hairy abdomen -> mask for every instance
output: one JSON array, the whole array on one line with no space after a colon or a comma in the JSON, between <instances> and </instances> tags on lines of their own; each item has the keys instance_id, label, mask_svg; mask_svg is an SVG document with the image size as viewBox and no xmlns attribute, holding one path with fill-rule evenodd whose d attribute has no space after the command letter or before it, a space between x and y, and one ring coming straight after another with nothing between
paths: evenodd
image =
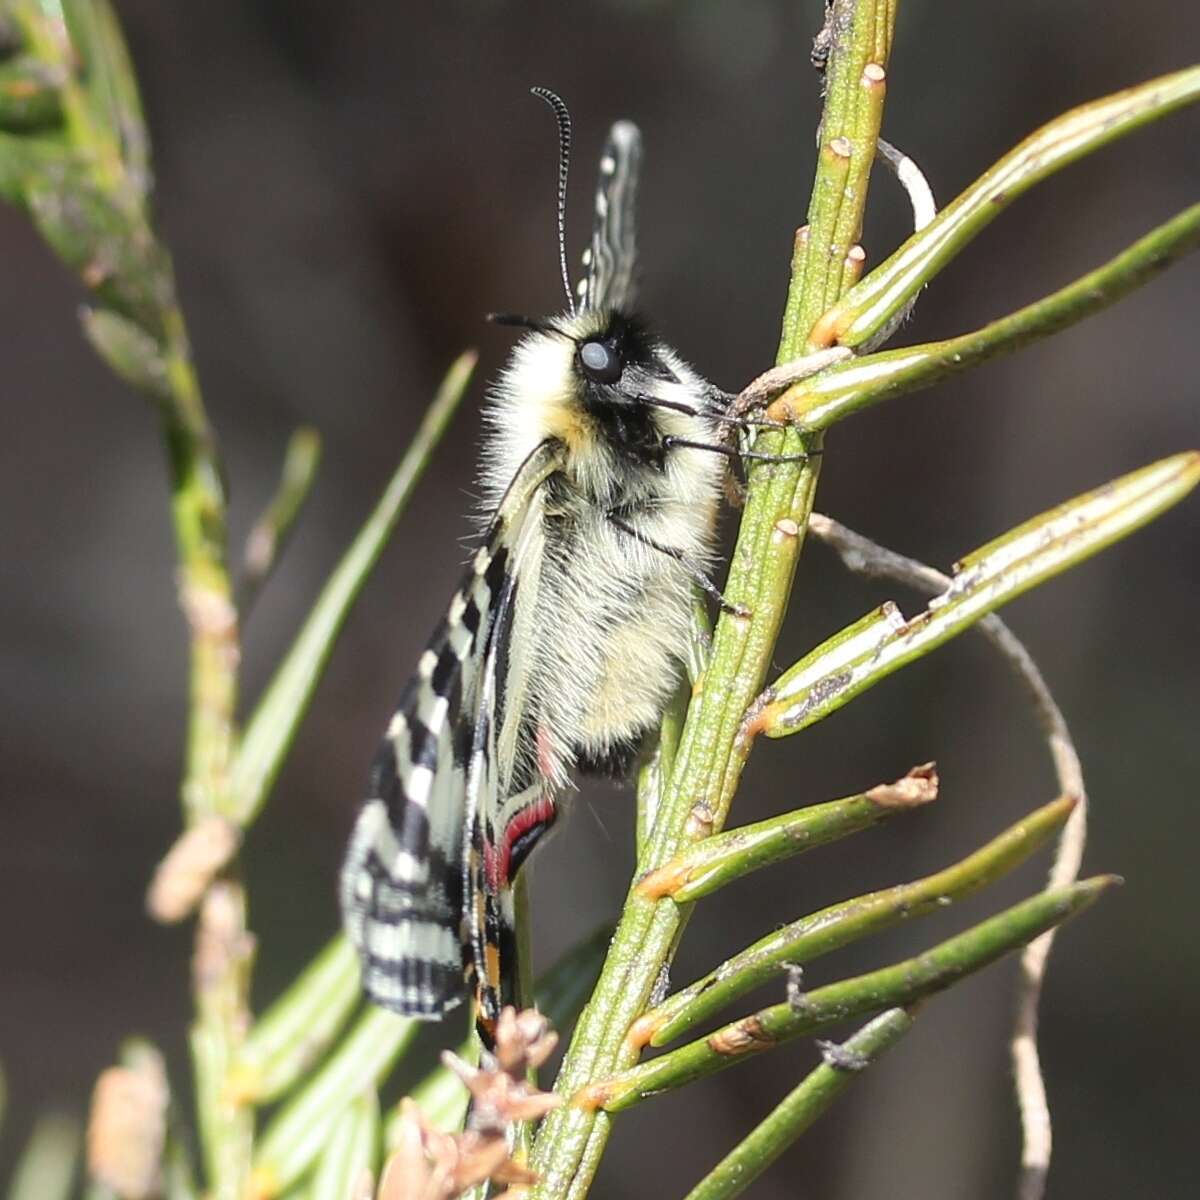
<instances>
[{"instance_id":1,"label":"hairy abdomen","mask_svg":"<svg viewBox=\"0 0 1200 1200\"><path fill-rule=\"evenodd\" d=\"M537 621L539 648L533 691L555 750L565 765L618 777L626 775L682 678L691 617L691 578L686 568L669 555L641 544L612 525L603 514L591 512L549 520L543 582ZM711 535L707 524L699 523L687 533L689 556L707 562ZM667 522L645 518L638 525L683 537L682 528L664 529Z\"/></svg>"}]
</instances>

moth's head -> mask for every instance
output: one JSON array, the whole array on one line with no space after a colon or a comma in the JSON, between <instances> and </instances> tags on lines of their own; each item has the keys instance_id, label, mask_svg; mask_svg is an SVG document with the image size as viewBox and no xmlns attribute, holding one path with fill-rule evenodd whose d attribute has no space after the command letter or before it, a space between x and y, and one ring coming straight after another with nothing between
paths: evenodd
<instances>
[{"instance_id":1,"label":"moth's head","mask_svg":"<svg viewBox=\"0 0 1200 1200\"><path fill-rule=\"evenodd\" d=\"M556 375L558 390L578 392L581 401L595 403L619 398L615 393L635 391L649 377L671 379L670 355L638 316L617 309L584 309L539 319L511 314L491 314L488 319L495 323L522 328L528 331L516 349L517 359L536 360Z\"/></svg>"},{"instance_id":2,"label":"moth's head","mask_svg":"<svg viewBox=\"0 0 1200 1200\"><path fill-rule=\"evenodd\" d=\"M536 440L551 437L563 442L572 456L614 453L653 465L661 465L663 439L670 436L697 437L696 411L704 407L703 382L635 315L618 309L584 310L543 319L505 319L527 328L499 382L498 392L507 399L507 412L521 412L523 425Z\"/></svg>"}]
</instances>

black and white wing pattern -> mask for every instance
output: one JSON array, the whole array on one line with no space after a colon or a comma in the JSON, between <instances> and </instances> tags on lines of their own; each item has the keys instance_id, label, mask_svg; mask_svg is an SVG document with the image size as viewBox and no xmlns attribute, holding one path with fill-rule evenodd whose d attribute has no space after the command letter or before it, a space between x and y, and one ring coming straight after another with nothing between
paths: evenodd
<instances>
[{"instance_id":1,"label":"black and white wing pattern","mask_svg":"<svg viewBox=\"0 0 1200 1200\"><path fill-rule=\"evenodd\" d=\"M634 299L636 254L635 200L642 155L642 140L638 127L629 121L619 121L612 126L601 157L593 223L592 240L583 257L585 275L579 286L580 297L584 310L599 311L603 309L630 310Z\"/></svg>"},{"instance_id":2,"label":"black and white wing pattern","mask_svg":"<svg viewBox=\"0 0 1200 1200\"><path fill-rule=\"evenodd\" d=\"M504 710L507 699L521 697L522 658L511 645L521 561L537 543L541 486L561 464L555 444L543 443L527 458L510 485L460 585L405 688L373 764L369 796L358 815L341 873L341 901L346 931L361 956L363 989L372 1002L407 1016L434 1020L463 1001L465 976L477 980L481 1018L494 1018L499 1006L502 978L501 945L512 933L506 854L501 862L496 846L507 846L504 816L550 803L543 780L525 779L513 759ZM508 712L508 720L520 722L520 710Z\"/></svg>"}]
</instances>

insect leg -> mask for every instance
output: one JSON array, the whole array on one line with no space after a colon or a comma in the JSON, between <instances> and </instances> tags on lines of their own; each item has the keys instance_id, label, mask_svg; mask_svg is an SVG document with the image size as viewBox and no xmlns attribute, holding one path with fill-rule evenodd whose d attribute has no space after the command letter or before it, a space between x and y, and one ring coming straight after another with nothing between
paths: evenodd
<instances>
[{"instance_id":1,"label":"insect leg","mask_svg":"<svg viewBox=\"0 0 1200 1200\"><path fill-rule=\"evenodd\" d=\"M678 412L691 417L702 416L705 420L727 427L725 432L729 435L752 428L784 429L788 426L783 422L763 417L751 416L746 414L734 415L729 411L736 397L710 385L709 390L710 404L700 410L691 405L650 395L640 395L636 397L637 403L664 410Z\"/></svg>"},{"instance_id":2,"label":"insect leg","mask_svg":"<svg viewBox=\"0 0 1200 1200\"><path fill-rule=\"evenodd\" d=\"M681 564L692 577L695 583L718 603L724 611L736 616L749 617L750 611L743 606L729 602L701 568L683 551L675 547L668 546L650 537L611 511L605 514L610 523L616 528L644 546L665 554Z\"/></svg>"},{"instance_id":3,"label":"insect leg","mask_svg":"<svg viewBox=\"0 0 1200 1200\"><path fill-rule=\"evenodd\" d=\"M824 453L820 448L794 454L772 454L742 449L728 444L703 442L672 436L663 439L663 448L681 447L705 450L721 454L731 459L776 463L805 462Z\"/></svg>"}]
</instances>

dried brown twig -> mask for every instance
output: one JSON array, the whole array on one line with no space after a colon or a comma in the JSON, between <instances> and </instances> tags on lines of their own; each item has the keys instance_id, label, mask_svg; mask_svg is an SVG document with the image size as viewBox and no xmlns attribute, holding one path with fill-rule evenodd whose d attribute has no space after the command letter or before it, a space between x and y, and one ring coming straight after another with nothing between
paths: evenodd
<instances>
[{"instance_id":1,"label":"dried brown twig","mask_svg":"<svg viewBox=\"0 0 1200 1200\"><path fill-rule=\"evenodd\" d=\"M471 1092L472 1106L465 1131L453 1135L439 1131L427 1121L416 1102L403 1100L398 1147L384 1166L377 1200L451 1200L487 1180L510 1187L499 1200L516 1200L537 1178L513 1152L515 1126L523 1122L536 1120L563 1103L562 1097L539 1090L529 1077L552 1053L558 1041L546 1018L533 1009L518 1012L510 1006L502 1011L497 1027L494 1054L483 1053L479 1068L471 1065L447 1050L441 1058Z\"/></svg>"}]
</instances>

